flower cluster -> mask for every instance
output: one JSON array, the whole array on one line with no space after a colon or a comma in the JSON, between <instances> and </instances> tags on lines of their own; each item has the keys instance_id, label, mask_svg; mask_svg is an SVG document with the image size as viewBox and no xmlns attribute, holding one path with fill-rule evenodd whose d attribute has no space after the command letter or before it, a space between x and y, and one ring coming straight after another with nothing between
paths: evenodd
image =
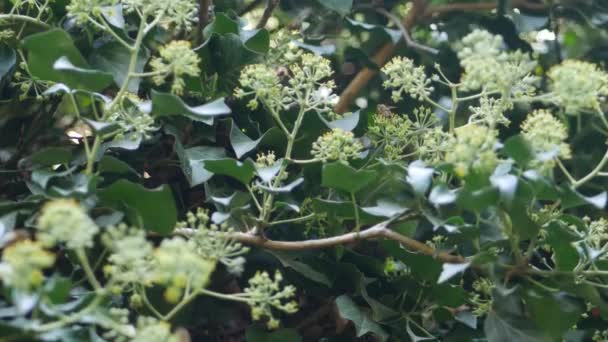
<instances>
[{"instance_id":1,"label":"flower cluster","mask_svg":"<svg viewBox=\"0 0 608 342\"><path fill-rule=\"evenodd\" d=\"M162 1L158 0L73 0L66 7L70 17L74 18L78 24L84 24L90 21L98 24L96 20L103 13L104 9L120 4L127 13L136 13L141 16L142 20L152 17L162 26L167 29L174 28L177 30L184 29L190 29L193 23L197 21L198 7L196 1L187 0Z\"/></svg>"},{"instance_id":2,"label":"flower cluster","mask_svg":"<svg viewBox=\"0 0 608 342\"><path fill-rule=\"evenodd\" d=\"M148 283L147 279L151 269L153 245L146 240L145 230L127 227L126 225L122 224L113 227L108 227L102 237L103 242L111 253L108 258L108 263L103 269L106 276L110 277L117 286L125 286L131 284Z\"/></svg>"},{"instance_id":3,"label":"flower cluster","mask_svg":"<svg viewBox=\"0 0 608 342\"><path fill-rule=\"evenodd\" d=\"M261 64L253 64L245 67L242 71L239 79L240 87L235 90L235 95L238 99L250 95L255 96L248 102L247 107L253 110L257 109L260 102L270 110L276 113L283 109L287 99L284 98L284 92L276 71L267 65Z\"/></svg>"},{"instance_id":4,"label":"flower cluster","mask_svg":"<svg viewBox=\"0 0 608 342\"><path fill-rule=\"evenodd\" d=\"M277 271L274 276L274 280L267 272L256 272L255 276L249 280L249 285L244 291L247 296L247 300L251 308L251 315L254 320L258 320L264 317L268 318L267 326L271 329L277 328L279 324L273 313L273 309L287 313L295 313L298 309L296 301L289 301L295 294L296 288L290 285L281 288L280 284L283 279L281 273Z\"/></svg>"},{"instance_id":5,"label":"flower cluster","mask_svg":"<svg viewBox=\"0 0 608 342\"><path fill-rule=\"evenodd\" d=\"M255 164L256 164L256 168L263 168L270 167L276 164L277 160L274 151L270 151L266 153L259 153L256 155L256 159Z\"/></svg>"},{"instance_id":6,"label":"flower cluster","mask_svg":"<svg viewBox=\"0 0 608 342\"><path fill-rule=\"evenodd\" d=\"M470 300L473 307L473 314L479 317L485 315L491 311L493 302L492 299L492 292L495 285L489 279L485 278L479 278L473 282L472 287L475 292Z\"/></svg>"},{"instance_id":7,"label":"flower cluster","mask_svg":"<svg viewBox=\"0 0 608 342\"><path fill-rule=\"evenodd\" d=\"M520 51L511 52L503 50L504 42L501 36L492 34L484 30L474 30L462 39L458 47L459 49L458 56L465 71L462 77L463 88L473 90L481 88L485 90L498 90L505 96L520 97L533 94L535 90L534 84L538 81L531 74L536 66L536 62L532 60L529 55Z\"/></svg>"},{"instance_id":8,"label":"flower cluster","mask_svg":"<svg viewBox=\"0 0 608 342\"><path fill-rule=\"evenodd\" d=\"M431 80L426 75L424 67L420 66L416 67L411 59L400 57L395 57L381 69L387 75L388 79L384 81L383 86L388 89L392 89L392 99L395 103L401 100L403 94L408 94L414 98L421 100L429 96L434 89L430 84Z\"/></svg>"},{"instance_id":9,"label":"flower cluster","mask_svg":"<svg viewBox=\"0 0 608 342\"><path fill-rule=\"evenodd\" d=\"M6 285L20 291L29 292L43 284L44 278L42 270L53 265L55 261L55 256L51 253L43 249L39 242L28 240L22 240L11 245L3 250L2 261L0 264L0 280Z\"/></svg>"},{"instance_id":10,"label":"flower cluster","mask_svg":"<svg viewBox=\"0 0 608 342\"><path fill-rule=\"evenodd\" d=\"M126 108L118 108L107 116L107 121L115 123L120 126L120 132L114 137L117 139L124 139L125 134L132 132L136 134L132 137L138 137L140 136L145 139L149 139L152 133L158 130L158 128L155 124L154 118L148 113L142 112L135 106L131 106Z\"/></svg>"},{"instance_id":11,"label":"flower cluster","mask_svg":"<svg viewBox=\"0 0 608 342\"><path fill-rule=\"evenodd\" d=\"M479 102L479 106L473 106L469 108L471 115L469 118L469 124L477 124L486 125L489 127L495 127L499 125L509 126L510 120L504 116L505 111L509 109L511 105L502 99L499 99L487 97L482 97Z\"/></svg>"},{"instance_id":12,"label":"flower cluster","mask_svg":"<svg viewBox=\"0 0 608 342\"><path fill-rule=\"evenodd\" d=\"M112 6L117 4L118 0L72 0L66 7L69 16L74 19L77 24L81 25L86 23L94 17L101 15L103 7L107 7Z\"/></svg>"},{"instance_id":13,"label":"flower cluster","mask_svg":"<svg viewBox=\"0 0 608 342\"><path fill-rule=\"evenodd\" d=\"M249 248L245 247L240 243L235 241L230 235L234 233L234 229L225 223L218 225L210 223L208 212L209 211L199 208L196 213L188 212L186 221L178 223L177 227L190 227L197 230L192 238L194 242L197 254L202 258L223 264L229 272L236 275L240 275L244 271L245 258L241 256L248 252Z\"/></svg>"},{"instance_id":14,"label":"flower cluster","mask_svg":"<svg viewBox=\"0 0 608 342\"><path fill-rule=\"evenodd\" d=\"M151 60L150 65L154 72L153 81L158 85L162 84L169 75L173 76L171 91L176 94L182 94L185 86L185 82L182 76L189 76L196 77L201 73L199 66L201 61L199 56L192 50L190 42L186 41L172 41L159 49L160 57L156 57Z\"/></svg>"},{"instance_id":15,"label":"flower cluster","mask_svg":"<svg viewBox=\"0 0 608 342\"><path fill-rule=\"evenodd\" d=\"M604 248L608 239L608 220L604 218L600 218L599 220L592 221L588 223L588 230L586 236L586 240L593 249L598 250Z\"/></svg>"},{"instance_id":16,"label":"flower cluster","mask_svg":"<svg viewBox=\"0 0 608 342\"><path fill-rule=\"evenodd\" d=\"M195 242L191 240L186 240L180 237L173 237L175 238L163 240L160 246L154 251L153 255L151 280L154 283L166 286L165 299L169 302L173 303L178 302L186 288L195 289L202 289L207 283L209 278L215 267L215 261L207 260L197 253L197 246Z\"/></svg>"},{"instance_id":17,"label":"flower cluster","mask_svg":"<svg viewBox=\"0 0 608 342\"><path fill-rule=\"evenodd\" d=\"M67 248L76 250L92 246L94 236L98 233L99 228L76 201L68 199L58 199L47 203L42 209L41 215L38 217L37 227L39 231L37 235L38 240L46 246L53 246L59 243L65 243Z\"/></svg>"},{"instance_id":18,"label":"flower cluster","mask_svg":"<svg viewBox=\"0 0 608 342\"><path fill-rule=\"evenodd\" d=\"M557 102L563 107L568 114L575 114L587 110L596 111L599 107L601 98L608 95L608 74L596 65L591 63L573 60L567 60L559 65L555 66L549 70L548 75L551 81L550 86Z\"/></svg>"},{"instance_id":19,"label":"flower cluster","mask_svg":"<svg viewBox=\"0 0 608 342\"><path fill-rule=\"evenodd\" d=\"M554 165L553 159L556 157L564 158L565 159L570 158L571 154L570 146L564 141L568 138L568 132L566 126L556 118L547 110L537 110L528 115L528 116L521 126L522 134L537 156L537 161L542 169L551 169Z\"/></svg>"},{"instance_id":20,"label":"flower cluster","mask_svg":"<svg viewBox=\"0 0 608 342\"><path fill-rule=\"evenodd\" d=\"M323 161L332 161L336 160L346 162L350 159L358 157L364 146L353 136L355 135L351 132L345 131L339 128L335 128L319 137L316 142L313 143L311 153L316 159Z\"/></svg>"},{"instance_id":21,"label":"flower cluster","mask_svg":"<svg viewBox=\"0 0 608 342\"><path fill-rule=\"evenodd\" d=\"M390 112L379 113L374 116L374 122L369 128L368 132L375 145L382 146L385 157L389 160L398 160L402 158L406 149L410 145L412 138L412 128L413 124L407 116L396 115Z\"/></svg>"},{"instance_id":22,"label":"flower cluster","mask_svg":"<svg viewBox=\"0 0 608 342\"><path fill-rule=\"evenodd\" d=\"M275 33L270 41L270 48L267 57L268 64L276 67L292 65L293 64L298 63L304 53L301 49L299 49L295 42L301 40L301 39L296 31L290 31L282 29Z\"/></svg>"},{"instance_id":23,"label":"flower cluster","mask_svg":"<svg viewBox=\"0 0 608 342\"><path fill-rule=\"evenodd\" d=\"M172 333L170 324L151 317L140 317L137 321L136 332L135 337L130 341L135 342L178 342L182 340L177 334Z\"/></svg>"},{"instance_id":24,"label":"flower cluster","mask_svg":"<svg viewBox=\"0 0 608 342\"><path fill-rule=\"evenodd\" d=\"M492 173L498 162L495 150L497 139L497 131L484 126L476 125L466 125L456 129L455 133L455 137L451 143L452 147L450 153L445 154L445 161L453 165L455 173L460 177L464 177L470 173L485 174Z\"/></svg>"},{"instance_id":25,"label":"flower cluster","mask_svg":"<svg viewBox=\"0 0 608 342\"><path fill-rule=\"evenodd\" d=\"M453 138L451 135L443 131L441 127L425 129L414 142L414 147L419 159L430 165L434 165L442 161L443 161L445 153L450 149L450 143Z\"/></svg>"}]
</instances>

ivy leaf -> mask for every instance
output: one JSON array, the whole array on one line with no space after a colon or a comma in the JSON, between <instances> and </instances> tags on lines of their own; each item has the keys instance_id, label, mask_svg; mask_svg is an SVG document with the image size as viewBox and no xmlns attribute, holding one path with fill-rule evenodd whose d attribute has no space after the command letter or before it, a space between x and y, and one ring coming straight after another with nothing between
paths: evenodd
<instances>
[{"instance_id":1,"label":"ivy leaf","mask_svg":"<svg viewBox=\"0 0 608 342\"><path fill-rule=\"evenodd\" d=\"M429 196L429 201L437 207L450 204L455 202L457 198L457 194L456 190L449 189L445 184L440 184L435 186L431 192Z\"/></svg>"},{"instance_id":2,"label":"ivy leaf","mask_svg":"<svg viewBox=\"0 0 608 342\"><path fill-rule=\"evenodd\" d=\"M347 17L346 21L354 28L362 29L366 31L378 31L383 33L390 38L393 43L397 43L401 39L403 38L403 34L398 30L394 29L390 29L384 26L380 25L375 25L363 22L357 21Z\"/></svg>"},{"instance_id":3,"label":"ivy leaf","mask_svg":"<svg viewBox=\"0 0 608 342\"><path fill-rule=\"evenodd\" d=\"M255 174L255 165L249 158L243 162L229 158L223 158L225 159L209 160L205 161L204 166L205 169L215 174L230 176L238 180L244 184L249 184Z\"/></svg>"},{"instance_id":4,"label":"ivy leaf","mask_svg":"<svg viewBox=\"0 0 608 342\"><path fill-rule=\"evenodd\" d=\"M345 295L341 295L336 300L336 305L341 316L345 319L352 321L355 327L357 337L361 337L369 333L373 333L380 341L385 341L389 336L382 328L381 326L372 319L368 313L359 308L349 296Z\"/></svg>"},{"instance_id":5,"label":"ivy leaf","mask_svg":"<svg viewBox=\"0 0 608 342\"><path fill-rule=\"evenodd\" d=\"M515 135L506 140L503 149L504 152L510 157L518 164L523 167L527 166L535 157L534 151L532 149L525 139L520 135Z\"/></svg>"},{"instance_id":6,"label":"ivy leaf","mask_svg":"<svg viewBox=\"0 0 608 342\"><path fill-rule=\"evenodd\" d=\"M113 77L114 82L117 86L121 86L126 79L130 64L131 52L118 42L112 41L101 45L94 50L89 59L90 64L97 69L110 73ZM149 60L150 54L147 48L143 47L139 50L136 62L134 72L139 73L143 72L145 66ZM127 90L134 93L138 92L139 86L142 78L138 77L132 77L129 81Z\"/></svg>"},{"instance_id":7,"label":"ivy leaf","mask_svg":"<svg viewBox=\"0 0 608 342\"><path fill-rule=\"evenodd\" d=\"M332 129L337 128L341 129L345 131L350 131L354 130L357 126L359 122L360 118L360 112L359 110L352 113L348 113L344 114L342 118L332 121L327 121L324 117L319 114L319 117L323 123L325 123L327 127L332 128Z\"/></svg>"},{"instance_id":8,"label":"ivy leaf","mask_svg":"<svg viewBox=\"0 0 608 342\"><path fill-rule=\"evenodd\" d=\"M347 164L340 162L332 162L334 163L324 164L322 171L322 186L328 187L348 192L356 193L373 182L376 178L376 172L369 170L356 170Z\"/></svg>"},{"instance_id":9,"label":"ivy leaf","mask_svg":"<svg viewBox=\"0 0 608 342\"><path fill-rule=\"evenodd\" d=\"M253 325L248 327L245 333L245 337L247 342L298 342L302 341L302 338L295 329L281 329L274 331L268 331L264 328L258 325Z\"/></svg>"},{"instance_id":10,"label":"ivy leaf","mask_svg":"<svg viewBox=\"0 0 608 342\"><path fill-rule=\"evenodd\" d=\"M60 29L51 30L31 35L23 40L23 45L28 51L28 67L30 72L33 76L42 80L47 80L66 84L69 88L93 91L99 91L105 88L112 83L112 75L104 72L92 69L90 67L74 44L68 33Z\"/></svg>"},{"instance_id":11,"label":"ivy leaf","mask_svg":"<svg viewBox=\"0 0 608 342\"><path fill-rule=\"evenodd\" d=\"M372 207L363 207L360 209L371 215L381 217L385 217L390 218L403 213L407 211L407 208L399 204L392 201L384 200L378 200L376 206Z\"/></svg>"},{"instance_id":12,"label":"ivy leaf","mask_svg":"<svg viewBox=\"0 0 608 342\"><path fill-rule=\"evenodd\" d=\"M152 104L151 113L160 116L182 115L196 121L209 125L213 124L213 118L217 116L226 115L231 113L231 109L226 105L223 98L217 99L209 103L193 107L187 105L178 97L169 93L163 93L152 90Z\"/></svg>"},{"instance_id":13,"label":"ivy leaf","mask_svg":"<svg viewBox=\"0 0 608 342\"><path fill-rule=\"evenodd\" d=\"M557 293L540 293L534 290L531 290L526 293L525 300L531 317L541 329L551 336L553 340L560 340L567 331L575 324L579 321L581 315L585 310L584 304L563 292Z\"/></svg>"},{"instance_id":14,"label":"ivy leaf","mask_svg":"<svg viewBox=\"0 0 608 342\"><path fill-rule=\"evenodd\" d=\"M148 189L139 184L133 183L127 180L121 179L106 188L99 191L99 196L103 204L119 209L126 207L134 210L141 219L145 229L164 235L169 234L173 231L177 218L177 211L174 198L171 190L168 186L164 185L155 189Z\"/></svg>"},{"instance_id":15,"label":"ivy leaf","mask_svg":"<svg viewBox=\"0 0 608 342\"><path fill-rule=\"evenodd\" d=\"M488 342L509 342L513 341L524 342L544 342L548 340L545 337L541 335L528 319L523 318L506 314L499 315L499 313L495 311L488 312L488 314L484 322L484 330Z\"/></svg>"},{"instance_id":16,"label":"ivy leaf","mask_svg":"<svg viewBox=\"0 0 608 342\"><path fill-rule=\"evenodd\" d=\"M205 168L205 161L227 158L224 149L219 147L205 146L198 146L183 150L180 160L182 165L182 169L189 182L192 187L203 183L209 180L214 174L206 169Z\"/></svg>"},{"instance_id":17,"label":"ivy leaf","mask_svg":"<svg viewBox=\"0 0 608 342\"><path fill-rule=\"evenodd\" d=\"M456 275L463 272L470 267L470 263L459 263L455 264L451 263L444 263L442 267L442 271L437 282L437 284L441 284L447 281Z\"/></svg>"},{"instance_id":18,"label":"ivy leaf","mask_svg":"<svg viewBox=\"0 0 608 342\"><path fill-rule=\"evenodd\" d=\"M430 186L432 181L432 177L435 171L431 168L429 168L421 161L414 161L408 166L407 173L406 181L411 185L417 195L424 195Z\"/></svg>"},{"instance_id":19,"label":"ivy leaf","mask_svg":"<svg viewBox=\"0 0 608 342\"><path fill-rule=\"evenodd\" d=\"M272 136L281 135L281 131L276 127L271 128L263 134L258 139L254 140L250 138L242 132L236 124L237 123L232 122L230 132L230 142L233 149L238 160L239 159L256 148L260 143L269 138L272 138Z\"/></svg>"},{"instance_id":20,"label":"ivy leaf","mask_svg":"<svg viewBox=\"0 0 608 342\"><path fill-rule=\"evenodd\" d=\"M15 65L16 61L16 54L14 50L3 44L0 44L0 81L12 70Z\"/></svg>"},{"instance_id":21,"label":"ivy leaf","mask_svg":"<svg viewBox=\"0 0 608 342\"><path fill-rule=\"evenodd\" d=\"M338 13L342 16L346 15L351 11L353 3L353 0L319 0L320 3L327 8Z\"/></svg>"},{"instance_id":22,"label":"ivy leaf","mask_svg":"<svg viewBox=\"0 0 608 342\"><path fill-rule=\"evenodd\" d=\"M106 6L100 7L100 11L104 18L112 25L116 27L121 29L125 27L125 22L123 14L123 8L121 4L118 4L113 6Z\"/></svg>"},{"instance_id":23,"label":"ivy leaf","mask_svg":"<svg viewBox=\"0 0 608 342\"><path fill-rule=\"evenodd\" d=\"M292 191L292 190L304 182L304 178L300 177L288 184L280 187L274 187L266 186L262 184L258 184L257 186L261 189L268 192L273 193L288 193Z\"/></svg>"}]
</instances>

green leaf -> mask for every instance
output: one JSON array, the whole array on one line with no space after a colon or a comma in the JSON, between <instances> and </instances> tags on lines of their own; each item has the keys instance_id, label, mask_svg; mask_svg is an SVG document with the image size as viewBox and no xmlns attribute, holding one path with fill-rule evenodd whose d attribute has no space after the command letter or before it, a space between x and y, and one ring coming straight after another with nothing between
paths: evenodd
<instances>
[{"instance_id":1,"label":"green leaf","mask_svg":"<svg viewBox=\"0 0 608 342\"><path fill-rule=\"evenodd\" d=\"M436 283L441 284L447 281L456 275L460 273L462 273L467 269L469 268L470 264L471 263L460 263L456 264L450 263L444 263L442 266L442 271Z\"/></svg>"},{"instance_id":2,"label":"green leaf","mask_svg":"<svg viewBox=\"0 0 608 342\"><path fill-rule=\"evenodd\" d=\"M16 55L15 51L4 44L0 44L0 81L6 76L8 72L12 70L15 65L16 61Z\"/></svg>"},{"instance_id":3,"label":"green leaf","mask_svg":"<svg viewBox=\"0 0 608 342\"><path fill-rule=\"evenodd\" d=\"M97 168L99 173L107 173L122 174L126 175L130 174L134 175L139 176L139 175L130 165L119 159L109 155L105 155L99 162Z\"/></svg>"},{"instance_id":4,"label":"green leaf","mask_svg":"<svg viewBox=\"0 0 608 342\"><path fill-rule=\"evenodd\" d=\"M347 17L346 20L354 29L361 29L367 31L376 31L380 32L384 34L389 38L390 38L393 43L397 43L401 39L403 38L403 34L398 30L394 29L390 29L384 26L380 25L375 25L358 21L352 19Z\"/></svg>"},{"instance_id":5,"label":"green leaf","mask_svg":"<svg viewBox=\"0 0 608 342\"><path fill-rule=\"evenodd\" d=\"M494 311L491 311L487 316L484 323L484 329L486 336L488 342L511 342L515 341L520 342L544 342L548 340L538 332L537 328L531 324L529 320L522 317L513 316L505 314L501 315Z\"/></svg>"},{"instance_id":6,"label":"green leaf","mask_svg":"<svg viewBox=\"0 0 608 342\"><path fill-rule=\"evenodd\" d=\"M318 0L321 4L327 8L336 12L343 16L347 15L351 11L353 3L353 0Z\"/></svg>"},{"instance_id":7,"label":"green leaf","mask_svg":"<svg viewBox=\"0 0 608 342\"><path fill-rule=\"evenodd\" d=\"M209 125L213 124L213 118L217 116L226 115L231 113L231 109L226 105L223 98L217 99L209 103L193 107L187 105L178 97L169 93L163 93L152 90L152 114L160 116L182 115L196 121L202 122Z\"/></svg>"},{"instance_id":8,"label":"green leaf","mask_svg":"<svg viewBox=\"0 0 608 342\"><path fill-rule=\"evenodd\" d=\"M118 28L124 28L125 24L125 20L123 16L123 9L121 3L113 6L106 6L100 7L100 11L104 18L112 25Z\"/></svg>"},{"instance_id":9,"label":"green leaf","mask_svg":"<svg viewBox=\"0 0 608 342\"><path fill-rule=\"evenodd\" d=\"M226 158L225 150L219 147L205 146L198 146L183 150L180 160L182 165L182 169L191 186L195 186L203 183L209 180L214 174L206 169L205 168L205 161L221 159Z\"/></svg>"},{"instance_id":10,"label":"green leaf","mask_svg":"<svg viewBox=\"0 0 608 342\"><path fill-rule=\"evenodd\" d=\"M407 211L407 207L401 205L392 201L384 200L378 200L376 206L372 207L363 207L360 209L371 215L381 217L385 217L390 218L403 213Z\"/></svg>"},{"instance_id":11,"label":"green leaf","mask_svg":"<svg viewBox=\"0 0 608 342\"><path fill-rule=\"evenodd\" d=\"M270 44L270 36L267 30L263 29L258 29L254 30L241 30L240 35L241 40L246 48L254 52L261 54L267 54Z\"/></svg>"},{"instance_id":12,"label":"green leaf","mask_svg":"<svg viewBox=\"0 0 608 342\"><path fill-rule=\"evenodd\" d=\"M407 172L407 176L406 180L413 188L415 193L419 195L424 195L429 188L431 184L434 170L425 166L423 162L419 161L415 161L408 166Z\"/></svg>"},{"instance_id":13,"label":"green leaf","mask_svg":"<svg viewBox=\"0 0 608 342\"><path fill-rule=\"evenodd\" d=\"M225 159L209 160L205 161L204 166L205 169L215 174L230 176L238 180L244 184L249 184L255 174L255 165L249 158L243 162L229 158L223 158Z\"/></svg>"},{"instance_id":14,"label":"green leaf","mask_svg":"<svg viewBox=\"0 0 608 342\"><path fill-rule=\"evenodd\" d=\"M323 116L319 114L319 118L327 127L332 128L337 128L341 129L345 131L350 131L354 130L357 126L359 122L360 118L360 112L359 110L352 113L345 113L342 118L332 121L327 121Z\"/></svg>"},{"instance_id":15,"label":"green leaf","mask_svg":"<svg viewBox=\"0 0 608 342\"><path fill-rule=\"evenodd\" d=\"M356 193L376 180L376 172L369 170L357 170L346 164L341 162L335 162L323 165L322 174L322 186L328 187L348 192Z\"/></svg>"},{"instance_id":16,"label":"green leaf","mask_svg":"<svg viewBox=\"0 0 608 342\"><path fill-rule=\"evenodd\" d=\"M567 228L562 225L555 222L552 222L547 228L547 241L553 249L554 253L554 258L557 268L558 269L564 271L571 271L578 265L580 258L576 248L573 244L576 241L580 239Z\"/></svg>"},{"instance_id":17,"label":"green leaf","mask_svg":"<svg viewBox=\"0 0 608 342\"><path fill-rule=\"evenodd\" d=\"M274 331L268 331L262 327L258 325L253 325L248 327L245 333L245 337L247 342L298 342L302 341L302 338L295 329L281 329Z\"/></svg>"},{"instance_id":18,"label":"green leaf","mask_svg":"<svg viewBox=\"0 0 608 342\"><path fill-rule=\"evenodd\" d=\"M348 295L342 295L336 299L336 305L341 316L345 319L352 321L355 327L357 337L361 337L369 333L373 333L379 340L384 341L390 336L383 330L381 326L372 319L369 314L358 307Z\"/></svg>"},{"instance_id":19,"label":"green leaf","mask_svg":"<svg viewBox=\"0 0 608 342\"><path fill-rule=\"evenodd\" d=\"M535 155L532 149L524 138L520 135L515 135L506 140L503 150L507 155L517 162L520 166L524 167L528 165L528 163L534 159Z\"/></svg>"},{"instance_id":20,"label":"green leaf","mask_svg":"<svg viewBox=\"0 0 608 342\"><path fill-rule=\"evenodd\" d=\"M320 284L322 284L328 287L332 287L332 281L325 274L318 271L313 268L307 264L303 262L298 261L287 253L283 252L271 252L279 261L283 266L283 267L287 267L292 269L296 272L309 279Z\"/></svg>"},{"instance_id":21,"label":"green leaf","mask_svg":"<svg viewBox=\"0 0 608 342\"><path fill-rule=\"evenodd\" d=\"M73 150L68 147L45 147L30 156L30 160L34 163L45 166L50 166L58 164L66 164L71 161L72 155Z\"/></svg>"},{"instance_id":22,"label":"green leaf","mask_svg":"<svg viewBox=\"0 0 608 342\"><path fill-rule=\"evenodd\" d=\"M270 129L263 134L259 138L255 140L251 139L240 130L236 123L232 122L230 132L230 142L233 149L238 160L239 159L256 148L260 143L273 135L281 135L281 130L275 127Z\"/></svg>"},{"instance_id":23,"label":"green leaf","mask_svg":"<svg viewBox=\"0 0 608 342\"><path fill-rule=\"evenodd\" d=\"M92 69L81 55L68 33L60 29L51 30L31 35L23 40L23 45L28 51L28 67L31 75L40 79L66 84L69 88L93 91L101 91L112 83L112 75L108 73Z\"/></svg>"},{"instance_id":24,"label":"green leaf","mask_svg":"<svg viewBox=\"0 0 608 342\"><path fill-rule=\"evenodd\" d=\"M455 202L458 196L457 191L450 189L444 184L440 184L435 186L429 195L429 201L437 207L450 204Z\"/></svg>"},{"instance_id":25,"label":"green leaf","mask_svg":"<svg viewBox=\"0 0 608 342\"><path fill-rule=\"evenodd\" d=\"M578 322L582 314L585 310L583 303L564 293L541 293L531 290L526 293L525 300L531 317L542 330L552 337L553 341L561 340L563 336L572 326Z\"/></svg>"},{"instance_id":26,"label":"green leaf","mask_svg":"<svg viewBox=\"0 0 608 342\"><path fill-rule=\"evenodd\" d=\"M129 68L131 53L126 47L115 41L111 41L97 47L91 55L89 59L90 64L95 68L110 73L113 77L114 83L120 87L126 79ZM135 65L134 72L139 73L143 72L150 56L149 50L144 47L139 50ZM132 77L129 81L127 90L133 93L137 93L142 78L138 77Z\"/></svg>"},{"instance_id":27,"label":"green leaf","mask_svg":"<svg viewBox=\"0 0 608 342\"><path fill-rule=\"evenodd\" d=\"M170 234L174 229L177 218L177 211L171 189L168 186L164 185L155 189L148 189L139 184L133 183L127 180L122 179L114 183L108 187L99 191L99 196L103 204L120 209L126 207L133 210L141 218L143 225L146 230L155 232L163 235Z\"/></svg>"}]
</instances>

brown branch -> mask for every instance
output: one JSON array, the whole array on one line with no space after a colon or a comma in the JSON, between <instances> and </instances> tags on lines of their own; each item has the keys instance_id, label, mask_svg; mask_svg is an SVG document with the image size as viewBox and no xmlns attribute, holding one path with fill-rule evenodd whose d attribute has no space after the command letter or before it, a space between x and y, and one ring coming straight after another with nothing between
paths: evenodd
<instances>
[{"instance_id":1,"label":"brown branch","mask_svg":"<svg viewBox=\"0 0 608 342\"><path fill-rule=\"evenodd\" d=\"M339 245L343 245L355 242L360 240L381 239L385 239L397 241L407 249L426 255L433 257L444 262L453 263L462 263L466 260L461 256L453 255L444 251L439 251L432 247L423 243L400 234L386 227L390 220L378 224L360 232L352 232L337 236L321 239L297 241L282 241L270 240L262 236L240 232L231 234L230 238L244 244L270 250L287 251L301 251L327 248ZM182 228L175 231L176 234L189 236L193 234L195 230L190 228Z\"/></svg>"},{"instance_id":2,"label":"brown branch","mask_svg":"<svg viewBox=\"0 0 608 342\"><path fill-rule=\"evenodd\" d=\"M257 29L261 29L265 27L267 22L272 15L273 12L276 7L279 3L279 0L268 0L262 16L260 20L256 26Z\"/></svg>"},{"instance_id":3,"label":"brown branch","mask_svg":"<svg viewBox=\"0 0 608 342\"><path fill-rule=\"evenodd\" d=\"M427 9L423 15L426 18L442 16L454 12L479 11L488 11L496 8L496 3L492 2L488 3L457 3L434 6ZM525 0L512 0L511 6L533 11L542 11L548 8L544 3L536 3Z\"/></svg>"},{"instance_id":4,"label":"brown branch","mask_svg":"<svg viewBox=\"0 0 608 342\"><path fill-rule=\"evenodd\" d=\"M262 1L263 0L254 0L241 10L238 12L238 16L242 16L256 8Z\"/></svg>"},{"instance_id":5,"label":"brown branch","mask_svg":"<svg viewBox=\"0 0 608 342\"><path fill-rule=\"evenodd\" d=\"M343 113L347 111L349 106L353 101L360 91L376 74L377 70L365 67L361 70L358 73L340 95L339 101L333 109L338 113ZM408 15L404 20L403 25L405 32L413 27L417 19L424 14L428 5L426 0L415 0ZM396 46L392 43L388 42L371 58L371 61L379 67L382 67L388 60L391 56Z\"/></svg>"},{"instance_id":6,"label":"brown branch","mask_svg":"<svg viewBox=\"0 0 608 342\"><path fill-rule=\"evenodd\" d=\"M196 35L196 45L202 44L203 35L203 31L209 21L209 9L212 4L212 0L199 0L199 8L197 28Z\"/></svg>"},{"instance_id":7,"label":"brown branch","mask_svg":"<svg viewBox=\"0 0 608 342\"><path fill-rule=\"evenodd\" d=\"M496 8L496 3L458 3L434 6L429 8L426 1L419 0L413 2L413 6L409 14L402 24L404 32L408 32L416 23L423 19L427 19L445 15L453 12L472 11L484 11ZM377 70L368 68L364 68L354 77L340 95L340 99L334 110L338 113L344 113L359 93L369 82L376 75ZM395 49L395 45L389 42L383 46L370 60L380 68L387 62ZM547 6L541 3L530 2L529 0L512 0L512 6L533 11L542 11L547 9Z\"/></svg>"}]
</instances>

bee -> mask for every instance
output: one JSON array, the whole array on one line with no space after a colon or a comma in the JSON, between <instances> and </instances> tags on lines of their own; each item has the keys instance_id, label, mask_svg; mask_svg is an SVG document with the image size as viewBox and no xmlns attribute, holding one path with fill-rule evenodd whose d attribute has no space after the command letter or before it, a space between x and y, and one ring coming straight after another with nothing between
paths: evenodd
<instances>
[{"instance_id":1,"label":"bee","mask_svg":"<svg viewBox=\"0 0 608 342\"><path fill-rule=\"evenodd\" d=\"M392 111L395 107L388 106L383 104L378 104L377 107L377 114L381 116L386 117L388 118L393 116L394 114Z\"/></svg>"}]
</instances>

